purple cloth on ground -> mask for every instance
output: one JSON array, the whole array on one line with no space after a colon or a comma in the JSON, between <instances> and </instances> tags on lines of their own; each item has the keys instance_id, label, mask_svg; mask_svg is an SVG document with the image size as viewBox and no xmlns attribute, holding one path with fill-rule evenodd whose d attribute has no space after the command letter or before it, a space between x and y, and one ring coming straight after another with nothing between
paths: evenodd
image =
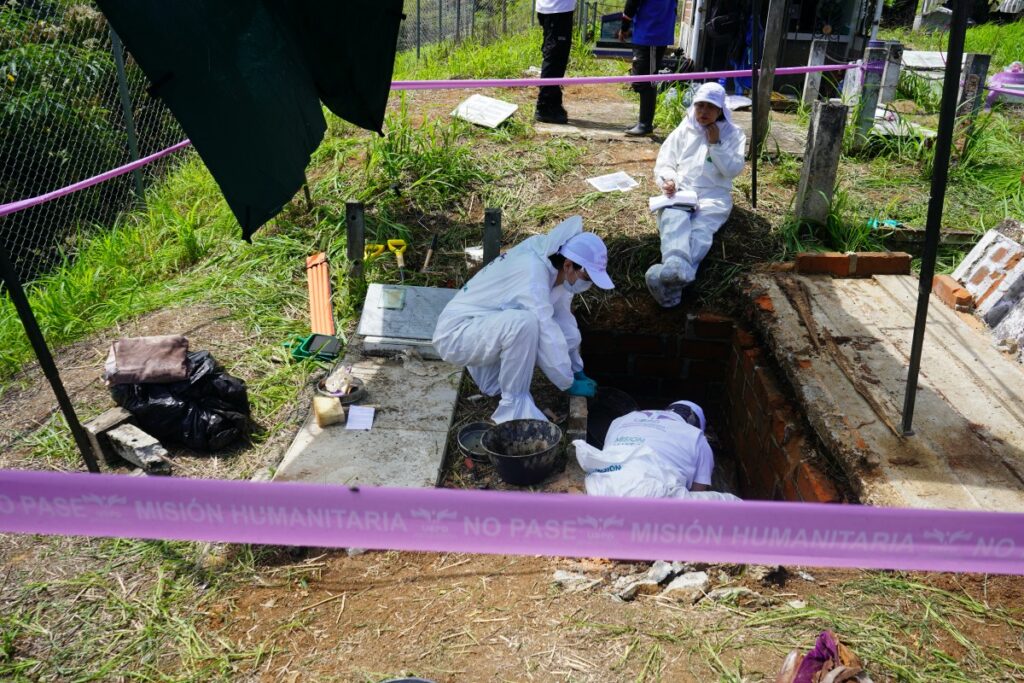
<instances>
[{"instance_id":1,"label":"purple cloth on ground","mask_svg":"<svg viewBox=\"0 0 1024 683\"><path fill-rule=\"evenodd\" d=\"M839 665L839 655L838 642L832 632L826 631L820 633L814 646L805 656L792 683L812 683L814 674L820 671L827 660L832 659L835 664Z\"/></svg>"}]
</instances>

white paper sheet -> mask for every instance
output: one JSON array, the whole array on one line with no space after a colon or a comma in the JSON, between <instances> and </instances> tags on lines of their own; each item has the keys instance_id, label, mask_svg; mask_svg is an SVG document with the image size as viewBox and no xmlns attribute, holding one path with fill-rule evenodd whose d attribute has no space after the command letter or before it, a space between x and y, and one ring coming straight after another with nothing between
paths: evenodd
<instances>
[{"instance_id":1,"label":"white paper sheet","mask_svg":"<svg viewBox=\"0 0 1024 683\"><path fill-rule=\"evenodd\" d=\"M454 116L488 128L495 128L507 119L518 109L518 105L478 94L474 94L459 104L452 114Z\"/></svg>"},{"instance_id":2,"label":"white paper sheet","mask_svg":"<svg viewBox=\"0 0 1024 683\"><path fill-rule=\"evenodd\" d=\"M586 179L587 182L601 192L624 191L628 191L638 186L640 184L625 172L620 171L615 173Z\"/></svg>"},{"instance_id":3,"label":"white paper sheet","mask_svg":"<svg viewBox=\"0 0 1024 683\"><path fill-rule=\"evenodd\" d=\"M649 207L650 211L654 212L669 206L679 206L693 208L698 205L698 198L696 193L691 190L678 190L671 198L663 194L655 196L649 198Z\"/></svg>"},{"instance_id":4,"label":"white paper sheet","mask_svg":"<svg viewBox=\"0 0 1024 683\"><path fill-rule=\"evenodd\" d=\"M348 416L345 428L353 430L371 430L376 408L363 406L352 405L348 407Z\"/></svg>"}]
</instances>

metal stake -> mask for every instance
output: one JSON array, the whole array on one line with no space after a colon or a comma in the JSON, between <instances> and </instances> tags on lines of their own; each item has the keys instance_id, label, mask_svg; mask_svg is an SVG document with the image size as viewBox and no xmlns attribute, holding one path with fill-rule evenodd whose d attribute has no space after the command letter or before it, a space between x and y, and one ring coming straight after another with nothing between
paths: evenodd
<instances>
[{"instance_id":1,"label":"metal stake","mask_svg":"<svg viewBox=\"0 0 1024 683\"><path fill-rule=\"evenodd\" d=\"M36 320L17 274L4 249L0 249L0 276L6 285L10 297L16 309L45 376L52 388L88 471L92 473L99 473L99 468L89 440L78 418L66 391L43 335Z\"/></svg>"},{"instance_id":2,"label":"metal stake","mask_svg":"<svg viewBox=\"0 0 1024 683\"><path fill-rule=\"evenodd\" d=\"M126 76L123 53L123 44L112 26L108 26L111 39L112 52L115 63L118 85L119 97L122 108L129 150L132 161L138 161L140 157L138 147L131 101ZM140 169L135 169L132 173L135 183L135 194L138 202L144 202L144 188Z\"/></svg>"},{"instance_id":3,"label":"metal stake","mask_svg":"<svg viewBox=\"0 0 1024 683\"><path fill-rule=\"evenodd\" d=\"M939 121L927 218L924 249L922 257L918 299L903 413L902 428L904 435L913 435L912 425L928 309L934 275L948 175L948 166L956 116L956 110L969 7L969 3L961 1L954 4L948 42L948 47Z\"/></svg>"}]
</instances>

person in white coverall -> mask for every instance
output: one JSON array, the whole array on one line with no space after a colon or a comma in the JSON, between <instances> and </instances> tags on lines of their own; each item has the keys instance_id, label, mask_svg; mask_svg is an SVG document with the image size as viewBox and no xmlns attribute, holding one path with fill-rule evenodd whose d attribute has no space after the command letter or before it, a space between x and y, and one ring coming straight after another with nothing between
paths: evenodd
<instances>
[{"instance_id":1,"label":"person in white coverall","mask_svg":"<svg viewBox=\"0 0 1024 683\"><path fill-rule=\"evenodd\" d=\"M654 169L655 180L666 196L672 197L682 190L696 192L698 202L696 207L669 206L659 211L657 220L661 239L662 262L651 267L646 274L646 283L653 297L662 307L672 307L681 303L683 287L695 280L698 267L710 249L714 235L729 217L733 205L731 196L732 180L743 171L746 142L745 134L732 123L730 111L725 103L725 89L717 83L705 83L697 91L685 118L661 146Z\"/></svg>"},{"instance_id":2,"label":"person in white coverall","mask_svg":"<svg viewBox=\"0 0 1024 683\"><path fill-rule=\"evenodd\" d=\"M589 495L700 499L707 500L740 500L731 494L709 491L715 458L705 435L706 422L703 411L697 404L687 401L676 401L663 410L634 411L614 420L610 426L602 449L597 449L583 441L575 441L577 458L586 475L585 486Z\"/></svg>"},{"instance_id":3,"label":"person in white coverall","mask_svg":"<svg viewBox=\"0 0 1024 683\"><path fill-rule=\"evenodd\" d=\"M581 336L571 309L572 295L586 290L592 283L605 290L615 287L607 273L607 249L598 235L582 231L582 218L573 215L545 235L534 235L495 259L468 281L441 312L433 337L433 345L443 360L467 368L483 395L502 396L492 418L496 424L515 419L547 419L532 400L530 385L535 365L557 387L573 395L594 396L597 383L585 376L580 351Z\"/></svg>"}]
</instances>

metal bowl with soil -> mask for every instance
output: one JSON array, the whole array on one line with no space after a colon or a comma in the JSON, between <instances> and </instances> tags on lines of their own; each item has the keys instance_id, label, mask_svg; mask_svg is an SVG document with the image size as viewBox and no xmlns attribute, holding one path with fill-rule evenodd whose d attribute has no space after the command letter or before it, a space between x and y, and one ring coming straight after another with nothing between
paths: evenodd
<instances>
[{"instance_id":1,"label":"metal bowl with soil","mask_svg":"<svg viewBox=\"0 0 1024 683\"><path fill-rule=\"evenodd\" d=\"M538 484L554 472L559 463L562 450L562 430L556 425L545 420L533 420L526 419L509 421L490 428L484 435L481 442L500 478L506 483L519 486L528 486Z\"/></svg>"}]
</instances>

